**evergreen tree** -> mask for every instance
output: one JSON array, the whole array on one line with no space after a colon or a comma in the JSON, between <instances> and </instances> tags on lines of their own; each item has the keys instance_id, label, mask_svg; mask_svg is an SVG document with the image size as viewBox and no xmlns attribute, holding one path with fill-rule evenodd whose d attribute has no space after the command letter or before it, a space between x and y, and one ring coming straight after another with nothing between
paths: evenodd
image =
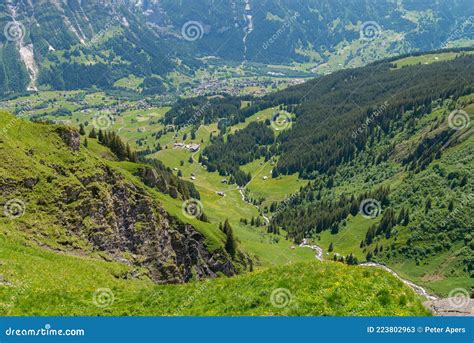
<instances>
[{"instance_id":1,"label":"evergreen tree","mask_svg":"<svg viewBox=\"0 0 474 343\"><path fill-rule=\"evenodd\" d=\"M226 239L225 248L228 253L233 257L235 257L236 251L236 242L233 234L233 230L227 218L224 224L224 231L226 235Z\"/></svg>"},{"instance_id":2,"label":"evergreen tree","mask_svg":"<svg viewBox=\"0 0 474 343\"><path fill-rule=\"evenodd\" d=\"M104 137L105 139L103 131L100 129L99 128L98 137L98 141L101 143L105 142L104 141Z\"/></svg>"},{"instance_id":3,"label":"evergreen tree","mask_svg":"<svg viewBox=\"0 0 474 343\"><path fill-rule=\"evenodd\" d=\"M426 200L425 205L425 213L428 213L431 208L432 204L431 198L430 197Z\"/></svg>"},{"instance_id":4,"label":"evergreen tree","mask_svg":"<svg viewBox=\"0 0 474 343\"><path fill-rule=\"evenodd\" d=\"M97 138L97 134L95 128L93 127L89 134L89 138L95 139Z\"/></svg>"},{"instance_id":5,"label":"evergreen tree","mask_svg":"<svg viewBox=\"0 0 474 343\"><path fill-rule=\"evenodd\" d=\"M454 203L452 199L449 201L448 207L448 211L451 212L453 211L454 207Z\"/></svg>"}]
</instances>

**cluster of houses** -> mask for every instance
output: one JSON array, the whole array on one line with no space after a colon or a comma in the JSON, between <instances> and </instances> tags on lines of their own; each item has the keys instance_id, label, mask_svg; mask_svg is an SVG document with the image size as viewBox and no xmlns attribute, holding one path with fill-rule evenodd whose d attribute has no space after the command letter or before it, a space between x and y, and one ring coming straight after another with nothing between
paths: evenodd
<instances>
[{"instance_id":1,"label":"cluster of houses","mask_svg":"<svg viewBox=\"0 0 474 343\"><path fill-rule=\"evenodd\" d=\"M200 145L195 143L191 143L187 144L181 142L177 142L174 144L174 148L181 148L186 149L192 152L196 152L199 151Z\"/></svg>"},{"instance_id":2,"label":"cluster of houses","mask_svg":"<svg viewBox=\"0 0 474 343\"><path fill-rule=\"evenodd\" d=\"M263 95L268 93L267 87L278 86L282 81L269 78L261 80L251 79L236 79L231 81L226 79L206 79L201 82L202 83L192 90L194 96L205 96L215 94L228 94L234 96L239 96L244 88L253 87L260 88L253 91L253 95ZM291 79L283 81L289 85L296 85L304 82L304 79ZM281 76L280 73L269 72L269 75L274 76Z\"/></svg>"}]
</instances>

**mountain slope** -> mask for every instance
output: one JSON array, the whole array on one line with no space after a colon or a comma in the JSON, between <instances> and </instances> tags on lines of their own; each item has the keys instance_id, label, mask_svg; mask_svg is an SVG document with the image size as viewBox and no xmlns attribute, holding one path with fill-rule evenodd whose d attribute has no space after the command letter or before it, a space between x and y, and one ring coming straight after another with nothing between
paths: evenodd
<instances>
[{"instance_id":1,"label":"mountain slope","mask_svg":"<svg viewBox=\"0 0 474 343\"><path fill-rule=\"evenodd\" d=\"M1 315L163 315L169 316L200 315L391 315L415 316L428 314L421 304L420 300L410 288L386 272L377 269L344 266L336 263L301 263L278 267L231 278L221 278L182 285L154 285L148 280L138 275L125 265L114 262L99 261L93 258L58 254L27 243L21 243L0 234L1 250L0 311Z\"/></svg>"},{"instance_id":2,"label":"mountain slope","mask_svg":"<svg viewBox=\"0 0 474 343\"><path fill-rule=\"evenodd\" d=\"M262 213L272 219L267 231L277 233L283 229L297 244L308 238L324 250L324 258L355 264L366 261L375 261L389 265L405 277L425 285L437 294L448 294L457 287L468 289L472 282L474 248L472 244L473 135L471 122L473 111L474 58L472 54L461 55L450 61L418 64L421 56L407 57L399 61L383 61L363 68L341 71L253 101L251 105L231 116L227 121L232 124L244 117L263 113L262 108L273 112L273 118L258 126L260 136L264 138L269 127L278 128L274 140L259 141L248 137L257 137L255 127L249 125L233 134L227 134L212 141L213 145L203 150L203 163L234 179L245 171L242 184L246 188L250 179L253 184L246 195L257 205L263 204ZM279 202L271 203L255 194L271 194L273 185L298 176L305 181ZM249 156L265 157L251 162L270 167L267 175L254 175L255 168L248 168ZM219 106L208 112L219 115ZM239 145L222 143L233 142L239 136ZM402 67L411 58L415 64ZM252 182L256 177L264 179L261 183ZM226 160L226 156L234 156L232 163ZM285 119L278 124L279 115Z\"/></svg>"},{"instance_id":3,"label":"mountain slope","mask_svg":"<svg viewBox=\"0 0 474 343\"><path fill-rule=\"evenodd\" d=\"M0 116L2 123L6 123L0 141L0 187L4 212L0 220L4 236L22 237L48 249L71 254L102 256L105 260L115 260L135 267L138 274L144 273L157 283L179 283L202 277L214 277L219 273L230 275L237 273L238 257L245 261L244 255L238 255L234 264L223 248L225 237L220 231L201 231L166 212L155 194L162 187L158 184L167 177L166 173L150 166L124 162L109 162L97 157L81 145L80 137L77 131L64 127L28 123L2 112ZM155 175L156 180L150 189L141 182L142 175ZM122 173L119 167L123 163L130 173ZM181 202L190 196L184 193L178 194ZM169 181L176 184L177 180L172 177ZM151 183L149 176L144 182ZM150 172L142 173L147 168Z\"/></svg>"},{"instance_id":4,"label":"mountain slope","mask_svg":"<svg viewBox=\"0 0 474 343\"><path fill-rule=\"evenodd\" d=\"M394 54L411 51L439 49L441 46L448 47L447 43L464 38L473 39L473 31L469 24L469 17L474 10L468 1L454 1L449 3L432 1L424 1L422 6L418 1L355 1L309 0L302 1L282 0L239 1L219 2L208 0L195 1L186 0L178 2L170 0L165 0L157 3L149 2L146 9L161 13L160 22L169 24L179 30L186 21L197 21L202 27L202 37L194 42L201 54L213 55L232 60L246 60L271 64L278 64L313 60L322 65L336 55L340 55L339 62L345 65L378 59L385 54ZM367 36L366 41L359 42L361 29ZM457 35L451 34L457 29Z\"/></svg>"},{"instance_id":5,"label":"mountain slope","mask_svg":"<svg viewBox=\"0 0 474 343\"><path fill-rule=\"evenodd\" d=\"M216 64L224 68L243 62L290 65L301 64L298 68L318 74L324 74L333 70L363 65L384 57L407 52L473 45L473 34L470 20L474 12L469 0L458 0L448 3L431 0L420 5L415 0L353 1L306 0L302 2L287 0L243 1L185 0L96 2L92 1L43 1L9 0L0 4L0 26L6 33L0 37L0 95L10 95L40 88L51 88L59 90L96 87L107 89L113 88L116 81L133 76L139 80L139 89L150 94L163 94L176 91L175 74L196 77L195 71L200 67ZM213 56L219 59L200 59Z\"/></svg>"},{"instance_id":6,"label":"mountain slope","mask_svg":"<svg viewBox=\"0 0 474 343\"><path fill-rule=\"evenodd\" d=\"M172 199L141 183L142 170L151 166L114 160L112 152L92 138L85 143L75 130L63 126L29 123L2 112L0 118L3 124L0 139L0 186L3 211L0 221L0 315L270 315L274 314L289 315L422 315L427 313L412 290L394 277L381 270L351 267L330 263L322 264L317 262L291 265L250 273L241 277L231 278L224 277L243 270L248 262L240 251L233 260L222 247L224 236L216 229L213 237L199 225L185 224L165 211L157 199ZM207 282L192 282L184 287L177 285L156 285L156 283L181 283L219 275L224 276ZM162 170L154 170L157 175L167 176ZM211 249L211 242L218 243Z\"/></svg>"}]
</instances>

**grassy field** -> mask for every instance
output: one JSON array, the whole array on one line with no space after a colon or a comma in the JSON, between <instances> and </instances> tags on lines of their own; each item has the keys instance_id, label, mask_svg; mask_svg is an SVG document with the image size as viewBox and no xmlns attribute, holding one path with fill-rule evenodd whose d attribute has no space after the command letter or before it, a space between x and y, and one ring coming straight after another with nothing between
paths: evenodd
<instances>
[{"instance_id":1,"label":"grassy field","mask_svg":"<svg viewBox=\"0 0 474 343\"><path fill-rule=\"evenodd\" d=\"M190 128L182 129L177 138L172 132L160 137L160 144L168 149L164 149L153 155L171 168L180 170L184 179L193 182L200 193L204 211L214 225L229 219L242 248L254 258L257 263L256 267L260 267L311 260L315 259L313 251L303 248L294 248L293 244L282 237L266 233L266 227L257 228L240 224L240 218L250 219L259 215L257 208L243 200L237 185L229 185L222 181L227 179L216 172L210 173L197 162L200 152L194 153L182 148L172 148L175 141L188 143L193 142L201 144L201 151L210 142L209 138L210 132L217 133L217 124L201 126L197 132L195 141L190 139ZM182 137L187 132L188 139L183 142ZM226 196L219 196L217 192L223 192ZM169 201L163 202L167 210ZM188 162L191 157L193 162Z\"/></svg>"},{"instance_id":2,"label":"grassy field","mask_svg":"<svg viewBox=\"0 0 474 343\"><path fill-rule=\"evenodd\" d=\"M153 315L163 316L206 315L404 315L426 315L420 300L409 288L384 271L347 266L337 263L310 262L277 267L230 278L222 278L183 285L154 285L145 278L127 278L132 271L128 266L95 258L59 254L16 239L11 232L2 231L0 235L0 276L0 315L90 315L94 316Z\"/></svg>"},{"instance_id":3,"label":"grassy field","mask_svg":"<svg viewBox=\"0 0 474 343\"><path fill-rule=\"evenodd\" d=\"M265 200L262 204L263 207L268 206L273 202L279 202L290 196L299 190L299 188L305 185L306 181L298 179L297 174L287 175L283 175L273 178L271 172L276 161L269 161L265 162L263 157L261 158L241 167L244 172L250 172L253 178L248 184L246 188L250 191L252 197L256 199L264 198Z\"/></svg>"},{"instance_id":4,"label":"grassy field","mask_svg":"<svg viewBox=\"0 0 474 343\"><path fill-rule=\"evenodd\" d=\"M140 184L135 173L139 167L137 163L115 161L105 147L90 138L88 148L72 153L56 133L57 126L41 125L19 121L4 113L0 113L1 123L9 123L6 135L2 137L1 162L6 168L0 169L1 182L22 182L33 177L39 177L33 191L25 191L22 186L9 195L24 200L25 214L14 220L5 216L0 217L0 315L422 315L426 313L416 295L397 279L382 271L351 267L336 263L321 263L316 261L312 250L294 246L283 238L269 235L261 229L235 225L235 232L242 248L257 255L261 266L281 265L269 268L258 268L253 272L231 278L225 277L182 285L155 285L150 281L144 268L115 262L107 253L95 250L83 237L72 235L54 221L60 205L50 200L60 196L62 190L51 182L51 165L71 172L54 175L62 184L82 186L78 178L96 177L100 166L107 165L123 176L126 182ZM190 223L206 236L209 249L223 244L224 236L215 223L206 223L184 217L181 208L181 202L141 185L149 196L162 204L171 215ZM210 194L203 193L205 208L211 218L240 215L240 212L230 213L226 204L215 205L206 199ZM217 200L236 202L239 198L226 197ZM75 215L68 209L64 215ZM97 187L107 187L98 181ZM74 173L63 166L73 167ZM233 204L236 212L241 209ZM255 210L250 204L247 210ZM296 263L303 260L311 262Z\"/></svg>"},{"instance_id":5,"label":"grassy field","mask_svg":"<svg viewBox=\"0 0 474 343\"><path fill-rule=\"evenodd\" d=\"M378 222L381 218L369 219L365 218L358 214L357 216L348 218L346 227L340 230L338 234L331 234L329 230L324 231L319 235L319 239L315 239L315 243L323 248L325 259L332 259L334 253L341 255L346 256L352 253L361 261L365 261L365 255L366 255L360 247L360 243L365 237L367 231L370 226ZM332 242L333 245L334 252L328 252L328 248Z\"/></svg>"},{"instance_id":6,"label":"grassy field","mask_svg":"<svg viewBox=\"0 0 474 343\"><path fill-rule=\"evenodd\" d=\"M285 239L285 232L280 236L266 233L266 227L257 228L241 224L240 219L259 216L258 208L244 201L236 185L229 185L223 182L226 178L216 173L210 173L197 162L202 151L210 142L210 134L218 134L217 124L200 126L193 141L190 137L191 127L183 128L179 133L169 132L156 140L153 135L164 127L160 120L170 108L158 107L145 110L133 110L121 113L111 127L136 149L138 139L143 141L139 148L153 147L159 142L163 149L153 155L176 173L180 170L183 178L194 183L200 194L205 212L211 223L205 223L185 217L182 212L182 202L152 190L167 211L178 218L193 225L206 236L209 249L221 247L224 237L217 228L218 224L226 219L230 220L240 247L254 259L256 269L291 263L314 260L314 252L307 248L295 247L293 243ZM335 197L341 193L354 194L383 185L395 190L408 178L408 173L400 170L400 164L393 159L377 165L352 165L338 169L335 178L344 179L349 171L352 176L348 182L337 182L331 191ZM270 172L278 159L276 155L270 162L259 159L240 167L243 171L252 173L252 180L244 187L251 199L265 199L259 208L264 208L275 201L282 201L307 183L298 178L297 174L283 176L273 179ZM394 260L388 264L403 276L416 282L439 294L445 294L454 286L463 287L470 282L467 277L459 276L451 271L457 268L456 261L448 262L441 255L427 264ZM350 216L345 226L335 235L325 230L313 240L324 249L324 259L331 259L333 254L327 252L329 245L333 243L335 253L346 256L352 252L361 261L365 260L366 252L360 246L370 225L379 221ZM52 112L60 108L68 108L73 114L69 117L47 117L58 120L68 120L73 124L89 121L97 112L83 113L74 100L82 92L42 92L40 96L34 95L17 99L9 103L10 109L27 104L30 108L47 102L47 108L31 111L36 114L42 111ZM396 150L402 154L419 142L432 122L443 119L447 115L442 107L416 120L414 133L407 137L396 137ZM88 148L93 154L107 159L109 164L131 179L137 181L132 174L134 165L115 161L110 151L91 139ZM455 58L457 53L441 53L407 58L396 62L398 68L410 64L429 63ZM276 109L268 108L248 118L243 122L231 127L228 134L244 128L253 121L264 121L271 118ZM91 105L105 104L110 106L116 101L100 91L84 95L84 101ZM195 153L173 146L175 142L200 143L200 151ZM474 108L472 104L463 109L473 117ZM399 239L407 239L403 230L399 234ZM386 239L380 239L379 243L383 245ZM223 192L226 196L219 196L217 192ZM448 125L444 121L439 128ZM472 138L464 144L472 144ZM248 102L242 102L242 106L247 106ZM359 158L364 161L366 155ZM282 131L273 130L277 134Z\"/></svg>"},{"instance_id":7,"label":"grassy field","mask_svg":"<svg viewBox=\"0 0 474 343\"><path fill-rule=\"evenodd\" d=\"M393 62L397 68L401 68L405 66L411 65L422 64L429 64L444 61L451 60L463 54L474 54L474 51L467 51L465 52L444 52L438 53L428 54L417 56L412 56L401 59Z\"/></svg>"}]
</instances>

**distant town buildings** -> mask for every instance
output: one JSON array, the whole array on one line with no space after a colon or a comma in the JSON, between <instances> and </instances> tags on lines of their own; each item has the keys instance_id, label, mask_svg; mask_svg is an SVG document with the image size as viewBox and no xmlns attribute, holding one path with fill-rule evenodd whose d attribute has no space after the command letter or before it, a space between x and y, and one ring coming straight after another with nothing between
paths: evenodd
<instances>
[{"instance_id":1,"label":"distant town buildings","mask_svg":"<svg viewBox=\"0 0 474 343\"><path fill-rule=\"evenodd\" d=\"M183 148L188 150L192 152L196 152L199 151L200 145L195 143L191 143L187 144L181 142L177 142L174 144L174 148Z\"/></svg>"}]
</instances>

